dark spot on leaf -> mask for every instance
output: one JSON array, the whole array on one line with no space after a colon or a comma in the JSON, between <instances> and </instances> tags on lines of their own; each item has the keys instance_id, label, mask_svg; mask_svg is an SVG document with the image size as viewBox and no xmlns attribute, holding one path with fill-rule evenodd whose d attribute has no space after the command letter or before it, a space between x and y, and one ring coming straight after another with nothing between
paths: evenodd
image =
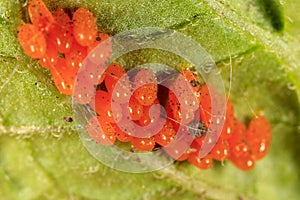
<instances>
[{"instance_id":1,"label":"dark spot on leaf","mask_svg":"<svg viewBox=\"0 0 300 200\"><path fill-rule=\"evenodd\" d=\"M197 14L196 14L192 17L195 19L199 17L201 15Z\"/></svg>"},{"instance_id":2,"label":"dark spot on leaf","mask_svg":"<svg viewBox=\"0 0 300 200\"><path fill-rule=\"evenodd\" d=\"M73 122L73 118L69 116L65 117L64 116L64 121L67 122Z\"/></svg>"}]
</instances>

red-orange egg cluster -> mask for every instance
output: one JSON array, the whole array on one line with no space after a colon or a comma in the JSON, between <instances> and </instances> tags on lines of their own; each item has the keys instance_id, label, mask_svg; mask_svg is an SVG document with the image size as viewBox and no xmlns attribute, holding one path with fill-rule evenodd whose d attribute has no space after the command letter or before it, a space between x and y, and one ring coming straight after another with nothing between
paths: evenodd
<instances>
[{"instance_id":1,"label":"red-orange egg cluster","mask_svg":"<svg viewBox=\"0 0 300 200\"><path fill-rule=\"evenodd\" d=\"M193 136L193 140L189 148L178 157L175 152L180 152L180 146L174 148L170 151L166 151L170 156L180 161L187 160L198 168L207 169L211 167L214 160L222 161L229 160L239 168L243 170L251 170L255 165L255 161L263 158L269 149L271 137L271 130L270 125L266 118L262 116L257 116L251 120L248 128L235 117L233 105L229 100L226 105L226 112L225 117L215 118L211 116L212 102L212 98L219 98L220 96L216 90L209 91L207 84L201 84L196 74L189 70L185 70L181 72L182 76L178 76L170 89L162 88L159 84L153 83L155 76L153 72L149 69L145 69L139 70L131 80L125 78L121 85L126 85L127 90L114 90L116 85L122 76L127 76L126 72L120 64L112 63L106 70L99 88L91 104L97 114L97 116L91 118L87 125L87 130L92 139L102 145L113 145L116 140L123 142L130 142L135 149L143 151L150 151L168 146L174 140L181 124L184 124L183 129L184 134ZM220 120L223 120L223 125L221 133L210 152L203 158L199 158L199 152L202 146L205 142L211 140L205 140L206 135L214 131L214 128L220 124ZM149 108L155 104L159 104L163 106L166 111L166 117L161 113L157 113L151 119ZM125 112L129 112L131 120L138 125L144 127L143 133L138 133L132 124L124 122ZM167 118L162 128L153 134L147 126L156 124L163 118ZM193 98L184 88L184 84L189 84L189 87L193 89ZM111 102L118 102L119 106L112 111ZM119 94L119 97L113 96L113 91ZM125 106L125 101L129 101L129 107ZM134 91L132 96L130 98L130 91ZM200 116L200 120L196 118L196 116Z\"/></svg>"},{"instance_id":2,"label":"red-orange egg cluster","mask_svg":"<svg viewBox=\"0 0 300 200\"><path fill-rule=\"evenodd\" d=\"M109 36L98 32L96 20L91 12L84 8L77 9L73 14L72 18L62 9L56 9L52 14L41 0L29 0L28 11L32 24L24 24L18 28L18 39L25 52L31 57L39 60L41 65L50 70L56 86L62 94L72 95L76 76L81 76L79 80L92 83L96 88L96 93L93 97L94 88L87 88L79 84L79 93L73 96L78 103L87 104L94 110L97 115L89 119L86 128L91 138L96 142L102 145L113 145L117 139L121 142L130 142L134 149L145 151L151 151L166 147L176 140L178 131L184 136L192 137L192 143L184 150L181 144L165 150L167 154L179 161L186 160L201 169L207 169L211 167L214 160L222 161L229 160L239 168L243 170L250 170L255 166L255 162L263 158L269 149L271 138L271 128L267 119L261 115L253 118L247 127L235 117L233 105L228 99L225 114L217 117L212 114L213 107L222 114L221 107L218 103L220 95L216 90L200 82L196 73L189 70L183 70L174 80L168 89L155 82L157 76L151 69L140 69L132 78L128 76L125 69L119 63L111 63L106 70L103 66L96 67L95 63L87 66L94 69L87 69L91 72L87 78L84 74L77 73L88 53ZM213 141L213 147L205 157L198 157L202 146ZM153 114L152 109L159 105L165 110L157 109ZM221 134L214 138L222 123ZM135 124L145 129L137 130ZM157 130L157 126L163 122L162 126ZM206 136L213 137L206 140ZM134 123L128 123L129 119Z\"/></svg>"},{"instance_id":3,"label":"red-orange egg cluster","mask_svg":"<svg viewBox=\"0 0 300 200\"><path fill-rule=\"evenodd\" d=\"M24 24L18 28L18 39L26 54L35 59L39 59L40 64L51 71L52 76L56 86L62 94L71 95L73 91L75 78L79 69L83 65L83 61L90 51L104 40L108 38L108 35L98 32L96 20L91 12L83 7L78 9L73 13L72 20L70 17L63 9L58 8L52 14L47 8L42 0L29 0L28 5L28 12L32 24Z\"/></svg>"},{"instance_id":4,"label":"red-orange egg cluster","mask_svg":"<svg viewBox=\"0 0 300 200\"><path fill-rule=\"evenodd\" d=\"M135 76L132 82L127 75L125 69L120 65L116 63L113 63L109 65L101 79L98 83L100 86L90 104L91 106L97 114L97 116L91 118L87 125L87 129L91 137L100 144L105 145L113 145L116 139L122 142L130 142L137 149L145 151L151 151L155 145L155 138L159 140L158 136L144 136L148 133L138 133L134 126L130 123L126 123L125 118L127 112L132 121L140 126L145 127L151 124L155 125L157 121L149 116L149 110L152 105L159 103L157 96L158 89L157 84L151 83L155 77L152 71L147 69L140 70ZM114 113L111 105L111 101L115 102L114 107ZM100 126L93 122L98 119ZM140 134L143 134L143 137L135 137ZM166 125L163 129L170 130ZM135 90L131 97L131 90ZM90 131L88 130L99 130L97 131ZM144 86L137 87L142 84ZM151 135L150 130L148 135Z\"/></svg>"}]
</instances>

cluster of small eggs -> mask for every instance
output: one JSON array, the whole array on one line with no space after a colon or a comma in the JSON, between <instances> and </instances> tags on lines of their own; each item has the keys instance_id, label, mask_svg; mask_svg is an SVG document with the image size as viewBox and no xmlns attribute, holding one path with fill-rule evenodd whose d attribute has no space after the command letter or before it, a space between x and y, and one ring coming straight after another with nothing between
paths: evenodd
<instances>
[{"instance_id":1,"label":"cluster of small eggs","mask_svg":"<svg viewBox=\"0 0 300 200\"><path fill-rule=\"evenodd\" d=\"M32 24L24 24L18 28L18 39L25 52L31 57L35 59L39 59L40 64L51 71L52 76L56 86L62 94L71 95L73 91L75 78L79 68L83 65L83 61L90 51L104 40L108 38L108 35L98 32L96 20L91 12L83 7L78 9L73 13L72 20L69 16L63 9L58 8L52 14L47 8L42 0L30 0L28 3L28 12Z\"/></svg>"},{"instance_id":2,"label":"cluster of small eggs","mask_svg":"<svg viewBox=\"0 0 300 200\"><path fill-rule=\"evenodd\" d=\"M155 74L149 69L140 69L131 80L127 76L125 69L119 64L113 62L106 70L100 81L98 89L95 96L91 101L90 106L94 109L97 116L91 118L87 124L87 131L93 140L102 145L113 145L117 139L122 142L130 142L134 149L142 151L151 151L166 147L172 143L176 139L178 131L186 137L192 136L191 146L179 155L175 154L180 152L180 144L165 151L168 155L179 161L187 160L194 165L202 169L207 169L211 167L214 160L222 161L229 160L242 170L251 170L255 165L255 161L263 158L266 154L270 145L271 135L271 130L270 125L266 118L262 116L256 116L251 121L248 128L234 116L234 109L232 103L228 100L226 107L226 112L225 117L215 118L211 116L212 104L212 98L218 98L219 94L215 90L211 96L207 84L201 84L196 74L189 70L183 70L168 89L152 81L156 79ZM211 140L205 140L205 136L214 137L215 127L219 125L221 120L223 120L223 126L221 129L221 133L215 142L210 152L203 158L199 158L199 152L204 143ZM165 114L156 109L156 115L150 115L150 107L158 104L164 106ZM129 118L137 125L143 127L142 131L137 131L135 124L124 121L124 118ZM165 122L161 129L154 130L161 121ZM121 87L115 87L121 79L123 76ZM114 109L112 109L111 102L115 102ZM187 89L188 87L192 88L192 94ZM124 102L129 102L127 106ZM138 87L141 83L142 87ZM125 114L129 112L129 116ZM118 94L116 97L114 93ZM133 91L132 95L129 94Z\"/></svg>"},{"instance_id":3,"label":"cluster of small eggs","mask_svg":"<svg viewBox=\"0 0 300 200\"><path fill-rule=\"evenodd\" d=\"M92 139L103 145L113 145L116 139L122 142L130 142L137 149L145 151L151 151L155 145L155 138L157 142L157 136L153 137L149 131L146 137L147 133L145 129L140 133L130 121L134 121L138 126L145 127L151 125L155 126L158 122L159 113L156 113L156 118L150 118L149 113L151 106L158 102L157 97L158 88L157 84L152 83L155 77L151 70L144 69L137 72L132 82L128 77L124 68L120 64L112 63L108 67L98 83L100 89L96 91L95 97L91 99L90 107L94 109L98 116L91 118L87 125L87 129ZM110 102L114 102L113 109ZM131 90L134 90L133 94L131 96ZM139 87L142 83L143 86ZM138 137L142 135L144 137ZM153 126L151 130L153 131Z\"/></svg>"},{"instance_id":4,"label":"cluster of small eggs","mask_svg":"<svg viewBox=\"0 0 300 200\"><path fill-rule=\"evenodd\" d=\"M153 82L156 78L154 73L149 68L138 71L132 79L126 76L126 71L120 64L112 63L106 69L99 66L105 72L99 79L94 77L93 84L97 86L96 94L92 97L85 94L93 94L93 91L84 91L88 88L83 88L82 94L76 94L75 99L78 103L89 104L97 115L89 120L86 127L87 131L93 140L102 145L112 145L117 140L124 142L130 142L134 149L145 151L151 151L168 146L176 139L178 131L193 138L191 144L183 153L180 145L170 148L165 152L178 161L187 160L194 165L202 169L207 169L211 167L214 160L222 161L229 160L242 170L249 170L253 168L256 160L262 159L267 153L271 138L271 130L268 120L262 116L257 116L251 120L247 128L244 124L236 119L232 103L228 100L226 107L226 114L224 118L215 118L211 115L212 105L212 98L218 98L218 94L215 90L211 95L207 85L201 84L196 74L189 70L184 70L179 73L183 76L178 76L170 88L166 88ZM72 19L61 9L57 9L52 14L41 0L29 0L28 11L32 24L24 24L18 28L18 39L25 52L31 57L39 60L41 65L50 70L56 86L61 93L68 95L73 94L75 79L88 53L104 40L108 38L106 34L98 32L95 18L91 12L84 8L77 9L73 14ZM205 157L199 158L199 151L206 141L215 141L213 148ZM214 131L214 127L219 125L221 120L223 125L220 136L215 140L206 140L205 137ZM154 104L163 106L166 113L156 110L155 115L151 114L151 108ZM144 130L140 131L132 123L128 123L128 118ZM190 86L192 92L187 90ZM162 127L158 128L163 121Z\"/></svg>"}]
</instances>

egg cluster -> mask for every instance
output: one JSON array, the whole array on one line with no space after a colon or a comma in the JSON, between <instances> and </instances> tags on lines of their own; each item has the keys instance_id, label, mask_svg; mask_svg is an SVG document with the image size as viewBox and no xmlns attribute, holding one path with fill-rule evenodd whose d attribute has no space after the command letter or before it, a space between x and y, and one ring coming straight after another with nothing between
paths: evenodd
<instances>
[{"instance_id":1,"label":"egg cluster","mask_svg":"<svg viewBox=\"0 0 300 200\"><path fill-rule=\"evenodd\" d=\"M95 96L91 101L90 106L97 114L97 116L92 117L87 124L86 129L92 139L96 142L102 145L113 145L116 140L131 143L134 150L147 151L154 151L171 145L173 147L164 149L167 154L175 159L180 161L187 160L194 165L202 169L207 169L212 166L213 160L222 161L229 160L242 170L251 170L255 165L255 161L263 158L269 149L271 137L271 129L268 120L262 116L257 116L252 119L247 128L245 124L241 122L235 117L233 105L229 99L226 104L225 114L216 117L211 114L212 113L212 101L216 102L213 106L217 107L217 112L221 111L221 106L218 108L218 100L222 96L215 90L211 91L207 85L200 82L197 75L193 72L189 70L184 70L174 79L169 88L162 86L152 70L148 69L138 69L132 79L128 77L125 70L120 64L112 63L106 70L103 76ZM182 136L187 138L192 136L191 145L182 152L182 143L176 143L177 138ZM210 143L214 142L210 151L205 157L199 158L199 152L204 143ZM156 109L154 115L151 111L151 106L159 105L163 108ZM158 127L160 123L164 126ZM132 121L125 121L129 118ZM220 135L216 132L220 130ZM175 145L171 144L175 141Z\"/></svg>"},{"instance_id":2,"label":"egg cluster","mask_svg":"<svg viewBox=\"0 0 300 200\"><path fill-rule=\"evenodd\" d=\"M28 3L28 11L31 22L31 24L24 24L18 28L18 39L26 54L35 59L39 59L40 64L51 71L52 76L56 86L62 94L71 95L73 91L75 78L79 68L83 65L83 61L90 51L104 40L108 38L108 35L103 33L98 32L96 20L91 12L83 7L78 9L73 13L72 20L70 17L63 9L58 8L52 14L47 8L42 0L30 0Z\"/></svg>"},{"instance_id":3,"label":"egg cluster","mask_svg":"<svg viewBox=\"0 0 300 200\"><path fill-rule=\"evenodd\" d=\"M161 148L170 156L179 161L186 160L201 169L207 169L212 166L213 160L222 161L229 160L239 168L243 170L251 170L255 165L255 161L262 159L269 149L271 137L271 128L267 119L262 116L257 116L252 119L247 127L235 117L233 105L230 100L226 101L225 113L218 103L222 96L216 90L203 83L198 79L198 75L187 69L174 76L167 87L159 82L155 73L150 69L137 69L133 76L129 76L124 68L119 63L112 63L107 67L96 65L97 61L87 66L91 68L88 78L78 72L83 64L85 58L95 47L108 38L106 34L98 32L96 21L91 12L84 8L77 9L71 17L62 9L58 8L52 14L41 0L29 0L28 7L29 16L32 24L24 24L18 28L18 39L25 52L31 57L39 60L40 64L51 71L52 77L58 90L63 94L69 95L73 94L74 99L79 103L88 105L96 115L90 118L86 126L87 132L94 141L102 145L113 145L117 140L124 143L130 143L134 150L145 151L154 151ZM74 95L73 93L76 75L78 80L91 83L93 87L88 88L78 83L78 92ZM206 145L212 145L210 151L203 157L199 157L201 148ZM188 146L184 149L185 144L176 142L181 138L189 138Z\"/></svg>"}]
</instances>

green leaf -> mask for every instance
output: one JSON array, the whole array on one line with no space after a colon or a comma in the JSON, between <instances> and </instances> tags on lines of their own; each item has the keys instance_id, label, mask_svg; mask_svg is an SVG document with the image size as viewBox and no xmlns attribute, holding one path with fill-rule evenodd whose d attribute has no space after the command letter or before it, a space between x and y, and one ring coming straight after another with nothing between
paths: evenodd
<instances>
[{"instance_id":1,"label":"green leaf","mask_svg":"<svg viewBox=\"0 0 300 200\"><path fill-rule=\"evenodd\" d=\"M287 1L285 5L286 15L286 23L287 31L293 36L299 39L300 37L300 31L298 27L299 27L300 23L300 16L297 12L298 9L299 11L300 5L300 4L294 1Z\"/></svg>"},{"instance_id":2,"label":"green leaf","mask_svg":"<svg viewBox=\"0 0 300 200\"><path fill-rule=\"evenodd\" d=\"M171 166L156 172L143 174L131 174L119 172L102 165L89 154L83 146L76 132L74 122L66 122L63 117L72 116L71 98L60 95L55 87L48 71L44 69L34 60L25 55L17 41L17 27L24 22L28 22L25 1L12 1L0 0L0 96L0 192L3 199L174 199L299 199L300 173L299 175L300 160L298 155L300 138L299 127L300 72L299 67L300 59L299 26L292 26L291 18L295 24L299 24L299 16L293 11L298 4L288 0L284 6L278 0L248 0L242 1L206 0L202 1L190 0L135 1L125 0L97 0L81 1L69 0L59 1L49 0L45 1L50 10L60 7L71 10L83 6L90 8L97 18L99 30L112 35L131 29L143 27L161 27L173 29L190 36L202 45L212 56L221 72L227 91L233 101L237 117L245 122L256 113L263 113L271 122L273 135L270 151L266 158L258 162L254 170L247 172L241 171L228 162L220 163L215 162L213 169L202 171L187 163L176 163ZM146 58L175 66L162 52L160 57L149 57L149 52L139 55L140 59L131 61L139 52L121 59L129 68ZM281 9L285 8L287 15Z\"/></svg>"}]
</instances>

